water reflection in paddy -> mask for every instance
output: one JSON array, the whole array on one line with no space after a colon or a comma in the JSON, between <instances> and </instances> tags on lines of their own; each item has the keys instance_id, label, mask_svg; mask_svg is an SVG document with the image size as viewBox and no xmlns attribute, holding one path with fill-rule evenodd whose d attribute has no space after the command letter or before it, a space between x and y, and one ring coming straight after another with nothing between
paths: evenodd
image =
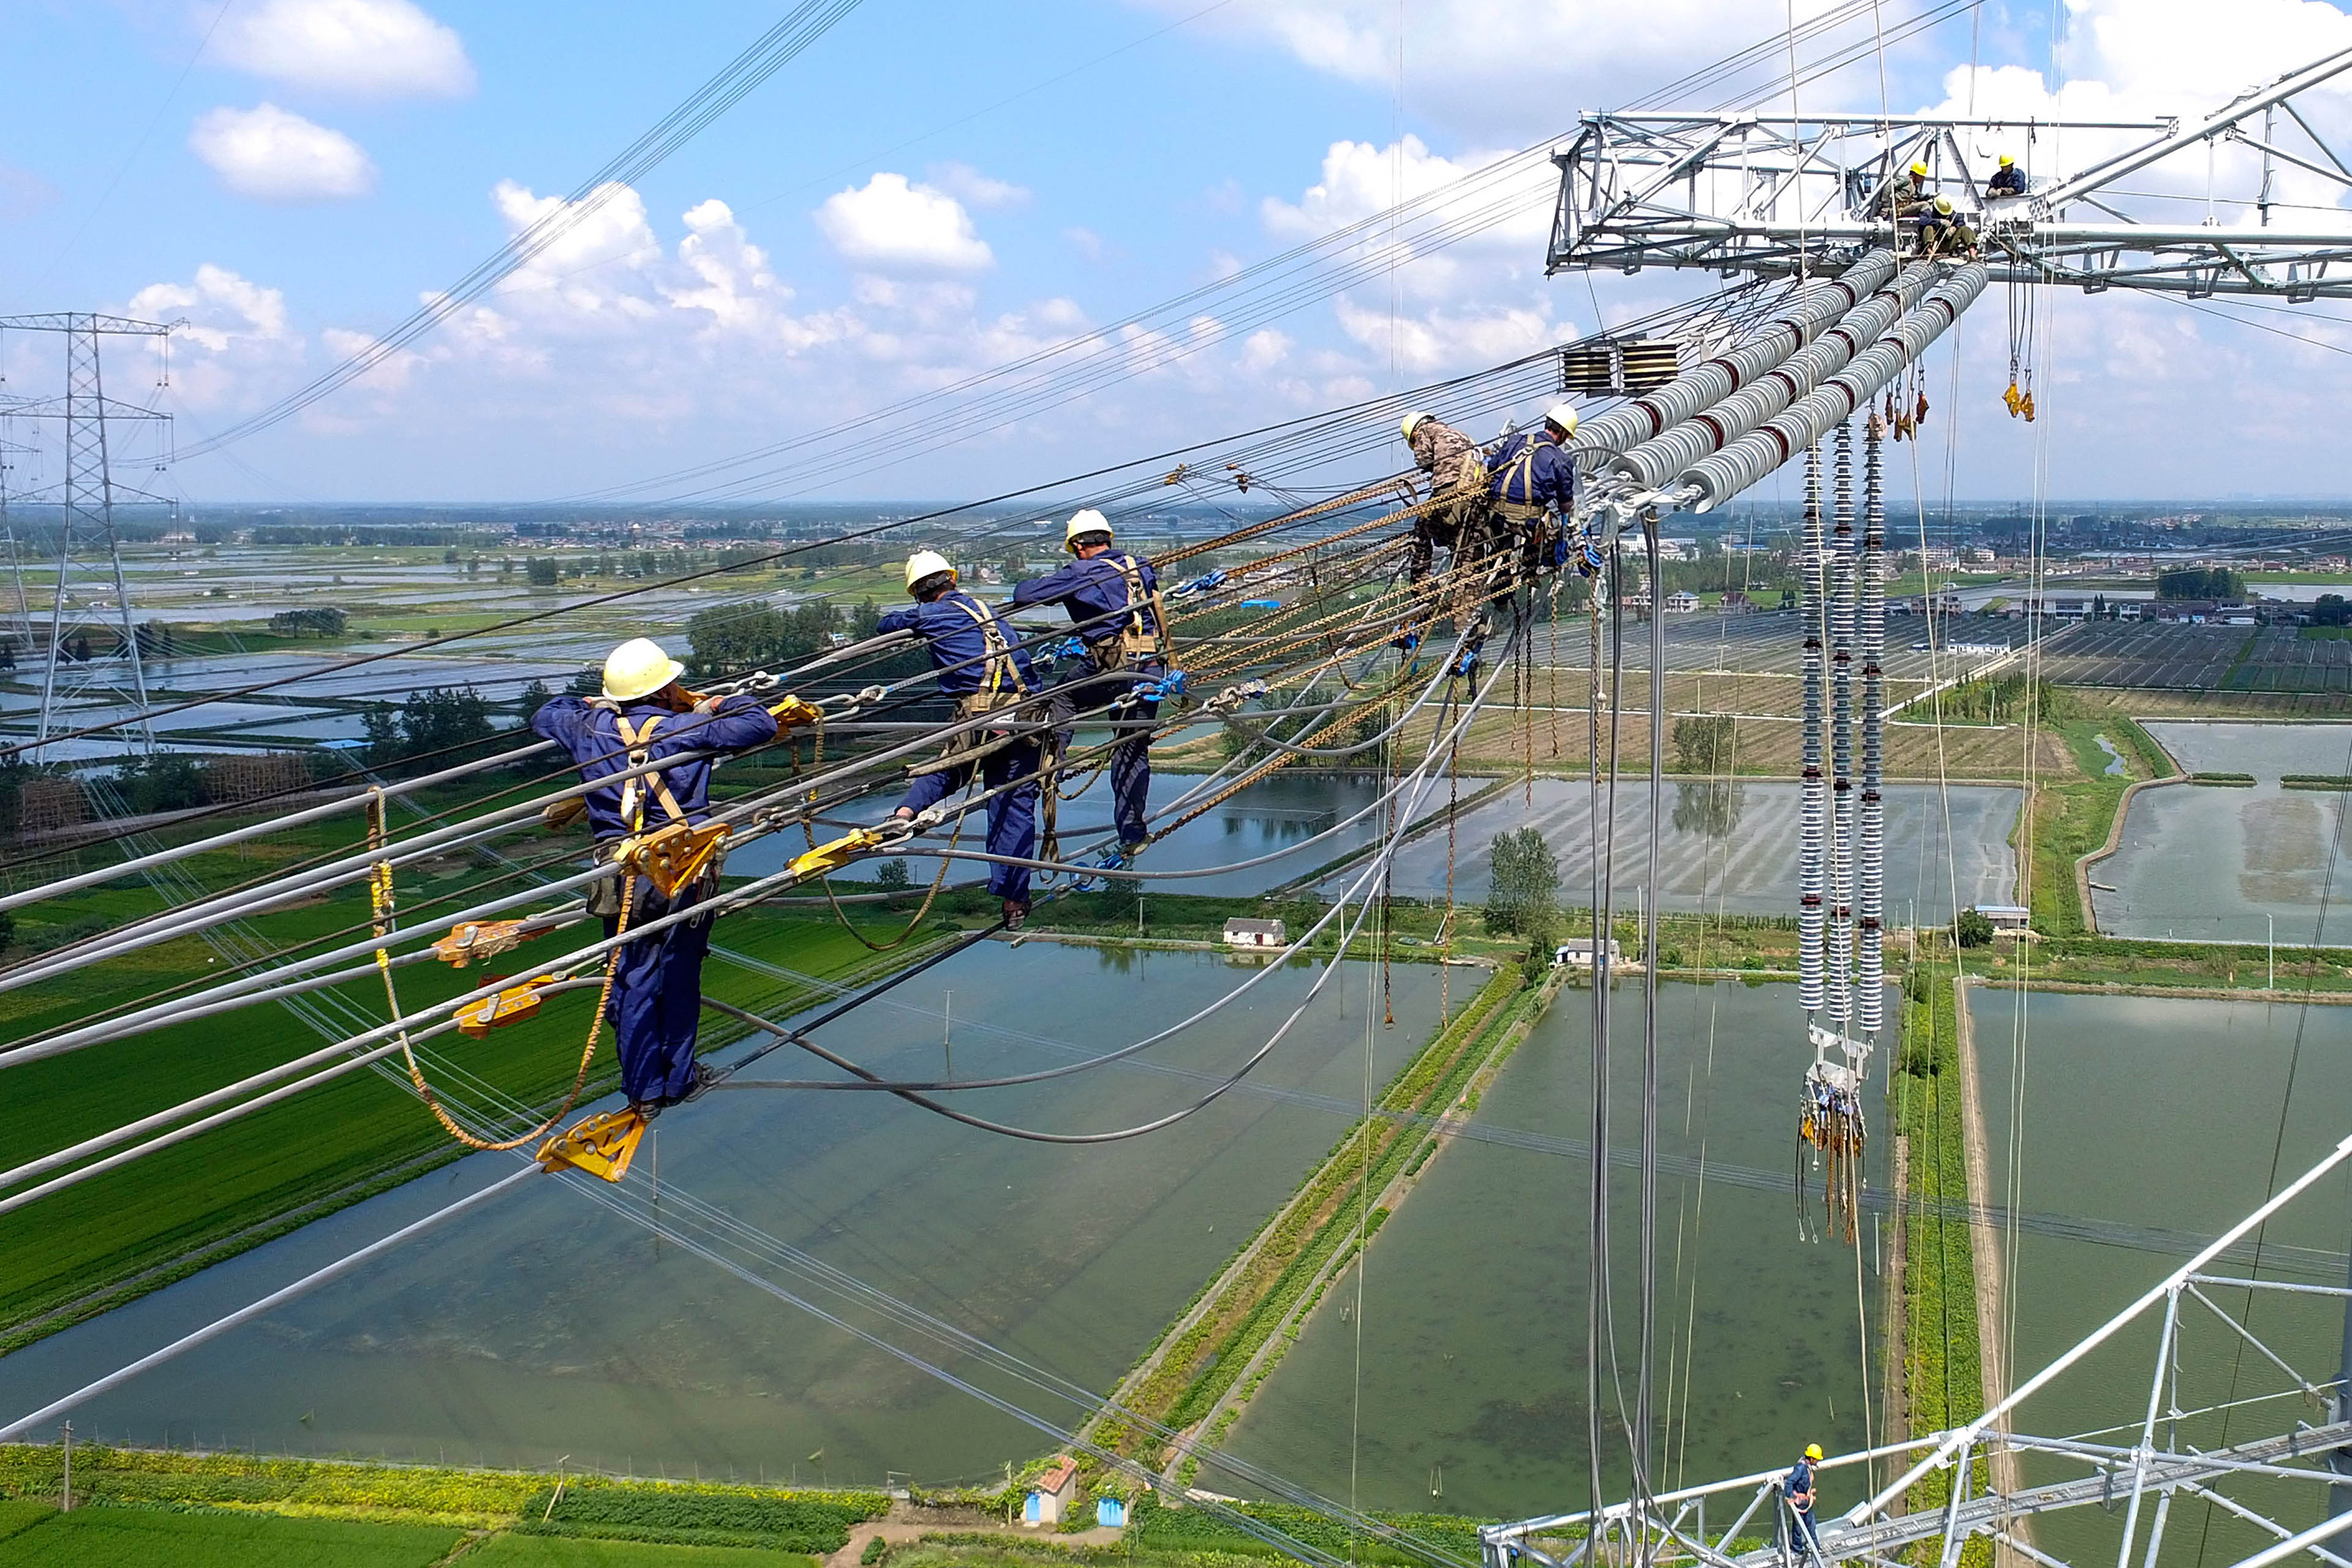
<instances>
[{"instance_id":1,"label":"water reflection in paddy","mask_svg":"<svg viewBox=\"0 0 2352 1568\"><path fill-rule=\"evenodd\" d=\"M1584 1363L1589 1168L1583 1156L1461 1139L1444 1150L1371 1247L1358 1321L1353 1275L1335 1285L1227 1441L1232 1451L1328 1494L1383 1509L1440 1508L1475 1517L1522 1517L1585 1506ZM1865 1433L1855 1251L1804 1239L1787 1181L1745 1184L1664 1176L1659 1191L1660 1408L1675 1413L1668 1485L1790 1462L1805 1441L1859 1447ZM1773 1173L1789 1172L1797 1087L1808 1059L1792 986L1667 985L1660 1011L1662 1147L1665 1154ZM1480 1123L1580 1138L1591 1129L1589 993L1568 992L1525 1043L1475 1110ZM1637 1175L1621 1167L1614 1188L1616 1376L1630 1401L1633 1376ZM1639 1130L1640 991L1622 986L1615 1016L1614 1136L1631 1148ZM1876 1226L1864 1218L1861 1276L1877 1342ZM1608 1395L1610 1446L1624 1451L1614 1395Z\"/></svg>"},{"instance_id":2,"label":"water reflection in paddy","mask_svg":"<svg viewBox=\"0 0 2352 1568\"><path fill-rule=\"evenodd\" d=\"M173 1440L530 1463L778 1476L821 1449L830 1477L876 1482L888 1468L930 1479L981 1476L1045 1442L1018 1423L671 1247L551 1184L529 1186L362 1273L168 1365L77 1413L78 1429L150 1442ZM1164 1133L1094 1148L1020 1143L949 1123L883 1095L719 1093L660 1122L660 1178L1087 1387L1107 1387L1339 1133L1360 1092L1368 1036L1384 1078L1434 1022L1438 975L1424 965L1394 969L1395 1030L1376 1028L1378 970L1349 964L1244 1088ZM956 1071L1035 1070L1126 1042L1218 996L1246 973L1213 954L1114 955L1034 942L962 954L825 1031L827 1042L894 1076L940 1069L943 994L952 990ZM0 1405L28 1409L511 1169L485 1155L438 1173L0 1361ZM969 1098L979 1113L1067 1131L1132 1124L1191 1102L1272 1032L1318 973L1307 965L1274 971L1262 988L1139 1065Z\"/></svg>"},{"instance_id":3,"label":"water reflection in paddy","mask_svg":"<svg viewBox=\"0 0 2352 1568\"><path fill-rule=\"evenodd\" d=\"M2332 895L2330 868L2338 858L2345 827L2342 797L2334 790L2286 790L2279 783L2282 774L2341 775L2352 767L2352 727L2342 725L2152 722L2146 726L2187 772L2226 772L2253 775L2252 787L2175 784L2140 790L2128 807L2115 855L2091 868L2092 897L2101 931L2116 936L2205 941L2342 944L2352 940L2352 925L2324 926Z\"/></svg>"},{"instance_id":4,"label":"water reflection in paddy","mask_svg":"<svg viewBox=\"0 0 2352 1568\"><path fill-rule=\"evenodd\" d=\"M1992 1202L2006 1204L2013 1163L2019 1207L2211 1237L2310 1166L2352 1126L2352 1007L2033 993L2021 1010L2014 994L1977 991L1970 996L1990 1142ZM2186 1260L2179 1253L2026 1232L1994 1243L2014 1247L2010 1322L2014 1382L2031 1375ZM2017 1429L2053 1436L2127 1426L2130 1434L2100 1439L2129 1447L2145 1414L2160 1310L2024 1405ZM2261 1278L2341 1287L2352 1184L2341 1171L2266 1226ZM2178 1401L2183 1410L2280 1390L2281 1378L2212 1313L2192 1302L2184 1321ZM2340 1300L2263 1294L2255 1308L2255 1331L2305 1373L2324 1382L2336 1366L2345 1316ZM2232 1563L2270 1541L2217 1513L2208 1526L2203 1506L2185 1497L2174 1505L2161 1563ZM2076 1563L2115 1553L2121 1520L2092 1510L2036 1522L2037 1545ZM2238 1439L2320 1417L2291 1389L2291 1397L2242 1412L2229 1431ZM2268 1500L2295 1529L2319 1519L2319 1489L2305 1487ZM2183 1441L2207 1447L2225 1439L2217 1420L2185 1426ZM2232 1313L2243 1312L2247 1293L2212 1287L2207 1293ZM2028 1484L2081 1473L2028 1464ZM2244 1274L2244 1261L2213 1271Z\"/></svg>"}]
</instances>

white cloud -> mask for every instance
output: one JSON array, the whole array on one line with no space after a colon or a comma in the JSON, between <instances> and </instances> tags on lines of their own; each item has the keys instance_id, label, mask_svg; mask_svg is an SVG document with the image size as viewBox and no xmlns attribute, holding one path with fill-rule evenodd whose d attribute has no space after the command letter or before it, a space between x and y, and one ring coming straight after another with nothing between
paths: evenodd
<instances>
[{"instance_id":1,"label":"white cloud","mask_svg":"<svg viewBox=\"0 0 2352 1568\"><path fill-rule=\"evenodd\" d=\"M1083 258L1091 262L1100 262L1107 255L1107 247L1101 235L1083 226L1071 226L1062 230L1062 236Z\"/></svg>"},{"instance_id":2,"label":"white cloud","mask_svg":"<svg viewBox=\"0 0 2352 1568\"><path fill-rule=\"evenodd\" d=\"M992 252L978 236L970 216L956 198L931 185L911 184L902 174L877 173L865 186L844 190L828 198L815 213L817 226L842 256L852 262L888 269L982 270L993 265Z\"/></svg>"},{"instance_id":3,"label":"white cloud","mask_svg":"<svg viewBox=\"0 0 2352 1568\"><path fill-rule=\"evenodd\" d=\"M283 291L257 284L230 270L207 263L198 267L190 281L155 283L138 291L124 304L124 313L138 320L184 322L173 333L172 379L176 398L190 407L205 409L238 404L240 392L254 378L282 378L299 365L303 354L303 342L289 328Z\"/></svg>"},{"instance_id":4,"label":"white cloud","mask_svg":"<svg viewBox=\"0 0 2352 1568\"><path fill-rule=\"evenodd\" d=\"M198 117L188 144L234 194L266 202L295 204L349 199L371 193L377 173L364 151L348 136L266 102L248 111L222 107Z\"/></svg>"},{"instance_id":5,"label":"white cloud","mask_svg":"<svg viewBox=\"0 0 2352 1568\"><path fill-rule=\"evenodd\" d=\"M260 0L260 4L237 6L213 42L212 54L232 67L305 89L367 97L461 96L473 90L477 78L457 34L408 0Z\"/></svg>"},{"instance_id":6,"label":"white cloud","mask_svg":"<svg viewBox=\"0 0 2352 1568\"><path fill-rule=\"evenodd\" d=\"M992 210L1026 206L1034 197L1031 190L985 174L965 163L951 162L931 165L928 171L929 184L954 196L973 209Z\"/></svg>"}]
</instances>

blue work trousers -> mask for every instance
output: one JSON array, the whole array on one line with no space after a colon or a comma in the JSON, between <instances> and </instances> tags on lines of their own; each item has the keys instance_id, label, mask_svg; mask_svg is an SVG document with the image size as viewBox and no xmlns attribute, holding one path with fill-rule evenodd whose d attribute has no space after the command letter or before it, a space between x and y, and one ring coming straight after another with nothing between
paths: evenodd
<instances>
[{"instance_id":1,"label":"blue work trousers","mask_svg":"<svg viewBox=\"0 0 2352 1568\"><path fill-rule=\"evenodd\" d=\"M987 802L987 849L990 854L1024 859L1034 857L1041 748L1035 740L1024 740L1001 747L974 761L961 762L916 777L899 806L919 814L952 793L967 787L977 767L984 788L993 792L1017 779L1022 783L991 795ZM993 896L1028 904L1031 868L991 863L987 890Z\"/></svg>"},{"instance_id":2,"label":"blue work trousers","mask_svg":"<svg viewBox=\"0 0 2352 1568\"><path fill-rule=\"evenodd\" d=\"M1791 1542L1801 1560L1819 1561L1822 1554L1816 1520L1811 1510L1791 1504L1788 1510L1792 1519Z\"/></svg>"},{"instance_id":3,"label":"blue work trousers","mask_svg":"<svg viewBox=\"0 0 2352 1568\"><path fill-rule=\"evenodd\" d=\"M1074 715L1108 707L1113 745L1108 763L1114 820L1121 845L1139 846L1149 837L1148 812L1151 773L1149 752L1160 702L1135 698L1136 689L1160 682L1168 672L1160 659L1135 660L1116 670L1087 669L1055 689L1054 713L1061 743L1066 752Z\"/></svg>"},{"instance_id":4,"label":"blue work trousers","mask_svg":"<svg viewBox=\"0 0 2352 1568\"><path fill-rule=\"evenodd\" d=\"M625 1092L632 1103L656 1103L679 1098L693 1087L702 965L709 948L710 920L706 914L628 941L621 947L606 1015L614 1027ZM680 889L676 897L665 897L644 877L635 878L628 916L632 934L650 921L698 902L703 890L699 882ZM607 938L616 933L618 920L608 916L604 922Z\"/></svg>"}]
</instances>

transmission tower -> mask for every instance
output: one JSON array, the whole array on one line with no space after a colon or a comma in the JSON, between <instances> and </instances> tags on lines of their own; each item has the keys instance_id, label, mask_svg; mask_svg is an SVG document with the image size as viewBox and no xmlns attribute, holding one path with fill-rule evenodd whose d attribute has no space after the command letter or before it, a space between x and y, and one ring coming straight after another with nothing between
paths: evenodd
<instances>
[{"instance_id":1,"label":"transmission tower","mask_svg":"<svg viewBox=\"0 0 2352 1568\"><path fill-rule=\"evenodd\" d=\"M168 424L170 416L106 396L100 344L106 336L162 338L168 343L168 325L90 313L61 312L0 318L0 333L11 330L57 333L65 341L65 376L63 396L15 404L10 417L58 420L63 429L61 475L57 484L16 496L17 509L55 507L58 514L57 566L36 736L41 740L75 727L69 711L90 697L131 702L140 714L134 745L152 752L154 739L144 716L149 701L141 646L121 557L113 512L117 500L166 502L166 499L120 483L111 471L114 446L109 426L125 422Z\"/></svg>"}]
</instances>

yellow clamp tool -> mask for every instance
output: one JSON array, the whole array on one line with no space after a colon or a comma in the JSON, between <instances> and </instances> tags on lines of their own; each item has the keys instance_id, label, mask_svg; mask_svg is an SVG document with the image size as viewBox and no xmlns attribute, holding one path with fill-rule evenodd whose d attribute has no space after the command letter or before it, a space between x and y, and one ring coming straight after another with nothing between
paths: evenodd
<instances>
[{"instance_id":1,"label":"yellow clamp tool","mask_svg":"<svg viewBox=\"0 0 2352 1568\"><path fill-rule=\"evenodd\" d=\"M541 974L458 1008L454 1016L460 1032L476 1038L486 1037L492 1029L521 1022L536 1016L541 1005L541 987L555 983L556 975Z\"/></svg>"},{"instance_id":2,"label":"yellow clamp tool","mask_svg":"<svg viewBox=\"0 0 2352 1568\"><path fill-rule=\"evenodd\" d=\"M694 824L677 821L649 834L625 839L615 859L632 870L646 877L665 897L670 897L699 878L721 852L732 828L726 823Z\"/></svg>"},{"instance_id":3,"label":"yellow clamp tool","mask_svg":"<svg viewBox=\"0 0 2352 1568\"><path fill-rule=\"evenodd\" d=\"M457 968L465 968L473 959L491 957L514 949L522 942L524 920L467 922L454 926L448 934L433 944L431 950L436 958Z\"/></svg>"},{"instance_id":4,"label":"yellow clamp tool","mask_svg":"<svg viewBox=\"0 0 2352 1568\"><path fill-rule=\"evenodd\" d=\"M877 848L904 834L893 835L879 829L869 828L856 830L809 850L789 863L788 869L798 879L826 874L846 864L862 853Z\"/></svg>"},{"instance_id":5,"label":"yellow clamp tool","mask_svg":"<svg viewBox=\"0 0 2352 1568\"><path fill-rule=\"evenodd\" d=\"M542 1168L551 1173L570 1167L616 1184L624 1179L647 1123L644 1115L635 1110L625 1109L593 1115L544 1143L535 1154Z\"/></svg>"},{"instance_id":6,"label":"yellow clamp tool","mask_svg":"<svg viewBox=\"0 0 2352 1568\"><path fill-rule=\"evenodd\" d=\"M819 723L824 716L817 707L795 696L787 695L781 701L768 706L768 710L776 720L781 730Z\"/></svg>"}]
</instances>

